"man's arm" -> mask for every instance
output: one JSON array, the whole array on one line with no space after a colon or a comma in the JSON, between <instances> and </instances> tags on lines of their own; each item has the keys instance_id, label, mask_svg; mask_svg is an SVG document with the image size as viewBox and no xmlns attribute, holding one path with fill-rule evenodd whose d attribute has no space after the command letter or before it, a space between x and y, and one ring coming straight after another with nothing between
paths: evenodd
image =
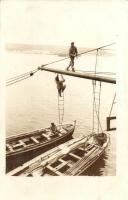
<instances>
[{"instance_id":1,"label":"man's arm","mask_svg":"<svg viewBox=\"0 0 128 200\"><path fill-rule=\"evenodd\" d=\"M76 47L75 46L76 54L76 58L78 55L78 51Z\"/></svg>"},{"instance_id":2,"label":"man's arm","mask_svg":"<svg viewBox=\"0 0 128 200\"><path fill-rule=\"evenodd\" d=\"M71 51L71 47L69 50L69 56L70 56L72 52Z\"/></svg>"},{"instance_id":3,"label":"man's arm","mask_svg":"<svg viewBox=\"0 0 128 200\"><path fill-rule=\"evenodd\" d=\"M65 82L65 79L64 79L62 74L61 73L62 82Z\"/></svg>"}]
</instances>

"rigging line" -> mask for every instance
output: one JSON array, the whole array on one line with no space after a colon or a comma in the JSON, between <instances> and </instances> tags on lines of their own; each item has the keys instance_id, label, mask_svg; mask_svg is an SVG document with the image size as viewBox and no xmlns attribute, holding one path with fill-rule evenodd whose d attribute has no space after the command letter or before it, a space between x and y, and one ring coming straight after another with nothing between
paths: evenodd
<instances>
[{"instance_id":1,"label":"rigging line","mask_svg":"<svg viewBox=\"0 0 128 200\"><path fill-rule=\"evenodd\" d=\"M8 86L16 83L26 79L34 75L38 70L35 71L34 69L34 72L30 72L28 75L20 77L16 79L16 78L13 80L8 81L6 82L6 86Z\"/></svg>"},{"instance_id":2,"label":"rigging line","mask_svg":"<svg viewBox=\"0 0 128 200\"><path fill-rule=\"evenodd\" d=\"M7 79L7 82L13 80L13 79L17 79L28 75L31 73L35 73L40 69L34 69L36 70L32 70L23 74L16 76L15 76L11 78Z\"/></svg>"},{"instance_id":3,"label":"rigging line","mask_svg":"<svg viewBox=\"0 0 128 200\"><path fill-rule=\"evenodd\" d=\"M94 131L94 97L95 99L94 93L95 89L94 91L94 83L95 85L94 80L92 80L93 88L93 121L92 134Z\"/></svg>"},{"instance_id":4,"label":"rigging line","mask_svg":"<svg viewBox=\"0 0 128 200\"><path fill-rule=\"evenodd\" d=\"M28 77L31 77L28 75L17 79L15 79L11 81L6 82L6 85L10 85L19 81Z\"/></svg>"},{"instance_id":5,"label":"rigging line","mask_svg":"<svg viewBox=\"0 0 128 200\"><path fill-rule=\"evenodd\" d=\"M98 48L97 51L96 55L95 68L95 74L96 76L96 72L97 68L96 70L97 66L98 54Z\"/></svg>"},{"instance_id":6,"label":"rigging line","mask_svg":"<svg viewBox=\"0 0 128 200\"><path fill-rule=\"evenodd\" d=\"M93 125L92 132L94 132L95 124L95 116L94 115L96 111L96 107L95 104L96 106L95 99L95 95L96 85L96 81L94 80L92 81L93 87ZM96 55L95 68L95 74L96 76L96 71L97 61L98 53L98 49Z\"/></svg>"},{"instance_id":7,"label":"rigging line","mask_svg":"<svg viewBox=\"0 0 128 200\"><path fill-rule=\"evenodd\" d=\"M6 85L7 86L11 85L26 79L29 78L35 74L33 73L37 73L36 72L32 73L32 72L26 76L22 77L21 78L10 81L7 82Z\"/></svg>"},{"instance_id":8,"label":"rigging line","mask_svg":"<svg viewBox=\"0 0 128 200\"><path fill-rule=\"evenodd\" d=\"M102 127L99 117L99 112L98 114L97 110L95 110L98 122L98 125L100 125L100 128L103 133L103 131ZM96 101L95 103L95 108L96 106Z\"/></svg>"},{"instance_id":9,"label":"rigging line","mask_svg":"<svg viewBox=\"0 0 128 200\"><path fill-rule=\"evenodd\" d=\"M97 74L103 74L116 75L116 73L112 72L96 72ZM94 72L96 71L89 71L79 70L75 70L77 73L77 71L79 72L92 73L96 73Z\"/></svg>"},{"instance_id":10,"label":"rigging line","mask_svg":"<svg viewBox=\"0 0 128 200\"><path fill-rule=\"evenodd\" d=\"M12 85L16 83L24 80L31 77L32 76L27 76L27 77L17 80L11 83L7 83L6 86L8 86Z\"/></svg>"},{"instance_id":11,"label":"rigging line","mask_svg":"<svg viewBox=\"0 0 128 200\"><path fill-rule=\"evenodd\" d=\"M101 83L100 81L100 86L99 97L98 110L97 112L96 99L97 98L94 98L95 110L97 116L98 124L98 134L99 132L99 124L102 132L102 128L99 116L100 108L100 102L101 88ZM95 70L95 76L96 74L97 67L98 55L98 48L97 50L96 57ZM96 81L95 84L95 88L93 89L96 89ZM95 96L95 92L94 90L94 94Z\"/></svg>"},{"instance_id":12,"label":"rigging line","mask_svg":"<svg viewBox=\"0 0 128 200\"><path fill-rule=\"evenodd\" d=\"M30 74L26 74L25 76L22 76L18 78L16 78L6 82L6 84L8 84L19 80L26 77L30 76Z\"/></svg>"},{"instance_id":13,"label":"rigging line","mask_svg":"<svg viewBox=\"0 0 128 200\"><path fill-rule=\"evenodd\" d=\"M64 117L64 92L63 92L61 97L60 97L58 92L58 111L59 121L59 125L62 125ZM61 100L61 104L60 102Z\"/></svg>"},{"instance_id":14,"label":"rigging line","mask_svg":"<svg viewBox=\"0 0 128 200\"><path fill-rule=\"evenodd\" d=\"M15 80L19 78L23 77L30 74L30 73L34 73L41 69L39 66L38 68L32 71L28 72L25 73L14 77L8 79L7 81L11 81L15 79ZM107 46L109 46L114 44L116 43L111 43L111 44L99 47L100 48L93 49L83 52L79 54L78 55L78 56L83 54L98 50L99 49L101 49ZM52 64L65 60L69 58L70 57L67 57L65 58L51 62L46 64L40 66L42 67Z\"/></svg>"},{"instance_id":15,"label":"rigging line","mask_svg":"<svg viewBox=\"0 0 128 200\"><path fill-rule=\"evenodd\" d=\"M94 132L95 124L95 118L94 114L96 113L98 124L98 134L99 132L99 125L100 127L102 132L103 132L100 120L99 116L100 106L100 100L101 86L101 81L100 84L99 99L98 103L99 101L98 106L98 112L97 110L96 99L95 95L96 93L95 89L96 91L96 81L93 80L92 82L93 84L93 125L92 132ZM98 53L98 48L97 50L96 56L95 69L95 76L96 74L97 63Z\"/></svg>"},{"instance_id":16,"label":"rigging line","mask_svg":"<svg viewBox=\"0 0 128 200\"><path fill-rule=\"evenodd\" d=\"M98 111L98 134L99 132L99 125L100 113L100 105L101 93L101 82L99 83L100 85L99 98ZM100 126L101 130L102 130L101 124Z\"/></svg>"},{"instance_id":17,"label":"rigging line","mask_svg":"<svg viewBox=\"0 0 128 200\"><path fill-rule=\"evenodd\" d=\"M94 51L104 48L108 46L110 46L115 44L117 43L110 43L112 44L105 45L98 48L93 49L83 52L77 55L80 55Z\"/></svg>"},{"instance_id":18,"label":"rigging line","mask_svg":"<svg viewBox=\"0 0 128 200\"><path fill-rule=\"evenodd\" d=\"M93 49L83 52L77 55L79 56L83 54L89 53L95 51L106 47L109 46L116 44L117 43L110 43L112 44L105 45L98 48ZM42 67L53 64L59 62L60 62L64 60L69 59L69 55L68 57L58 60L51 62L48 63L46 64L40 66ZM40 67L39 68L40 70Z\"/></svg>"},{"instance_id":19,"label":"rigging line","mask_svg":"<svg viewBox=\"0 0 128 200\"><path fill-rule=\"evenodd\" d=\"M95 93L95 89L96 85L94 81L93 82L93 100L94 98L93 103L93 125L92 132L94 132L95 124L95 117L94 113L96 113L96 115L98 122L98 132L99 130L99 125L102 132L103 132L102 126L100 120L99 116L100 106L100 95L99 97L99 101L98 112L97 109L96 102ZM101 92L101 87L100 89L100 94Z\"/></svg>"},{"instance_id":20,"label":"rigging line","mask_svg":"<svg viewBox=\"0 0 128 200\"><path fill-rule=\"evenodd\" d=\"M110 118L111 114L115 100L116 95L116 91L115 93L111 107L109 115Z\"/></svg>"}]
</instances>

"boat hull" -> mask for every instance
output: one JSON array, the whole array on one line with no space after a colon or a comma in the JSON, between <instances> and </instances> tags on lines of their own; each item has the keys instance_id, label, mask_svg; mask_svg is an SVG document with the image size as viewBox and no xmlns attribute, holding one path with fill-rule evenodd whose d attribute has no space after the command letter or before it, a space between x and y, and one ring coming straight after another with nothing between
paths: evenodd
<instances>
[{"instance_id":1,"label":"boat hull","mask_svg":"<svg viewBox=\"0 0 128 200\"><path fill-rule=\"evenodd\" d=\"M6 154L6 172L10 172L8 171L12 170L20 165L21 165L29 160L30 160L39 155L58 145L63 143L71 139L72 137L73 131L74 133L75 126L71 126L73 127L65 134L62 134L62 135L55 138L49 141L44 142L46 143L41 143L31 146L33 147L27 148L17 152L13 152L9 154ZM12 141L12 138L11 139Z\"/></svg>"},{"instance_id":2,"label":"boat hull","mask_svg":"<svg viewBox=\"0 0 128 200\"><path fill-rule=\"evenodd\" d=\"M96 138L96 134L94 135L91 134L90 136L86 136L82 138L76 138L71 140L64 144L57 147L52 150L48 151L45 153L24 164L24 165L14 170L7 175L22 176L50 176L63 176L61 175L68 176L74 176L83 175L83 173L91 167L97 160L101 158L104 153L106 148L107 148L109 141L109 136L108 134L104 134L105 138L105 140L97 140ZM100 137L102 136L99 133Z\"/></svg>"}]
</instances>

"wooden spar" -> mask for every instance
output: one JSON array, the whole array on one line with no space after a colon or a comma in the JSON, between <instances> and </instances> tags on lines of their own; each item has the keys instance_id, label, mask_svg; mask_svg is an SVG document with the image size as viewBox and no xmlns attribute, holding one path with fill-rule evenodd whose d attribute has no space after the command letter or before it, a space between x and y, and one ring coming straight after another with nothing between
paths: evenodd
<instances>
[{"instance_id":1,"label":"wooden spar","mask_svg":"<svg viewBox=\"0 0 128 200\"><path fill-rule=\"evenodd\" d=\"M83 78L93 80L104 82L109 83L116 84L116 79L114 78L102 76L100 76L96 74L89 74L85 72L85 73L74 72L63 70L52 68L44 67L42 66L38 68L41 70L42 70L56 73L61 74L72 76L80 78Z\"/></svg>"}]
</instances>

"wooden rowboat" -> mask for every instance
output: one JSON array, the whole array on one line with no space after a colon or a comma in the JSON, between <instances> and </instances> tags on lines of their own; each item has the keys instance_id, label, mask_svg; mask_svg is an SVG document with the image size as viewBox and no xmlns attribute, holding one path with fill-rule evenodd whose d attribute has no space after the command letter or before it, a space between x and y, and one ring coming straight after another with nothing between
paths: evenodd
<instances>
[{"instance_id":1,"label":"wooden rowboat","mask_svg":"<svg viewBox=\"0 0 128 200\"><path fill-rule=\"evenodd\" d=\"M6 157L18 156L23 153L28 152L35 150L35 151L39 149L40 148L46 148L54 143L56 143L64 139L71 137L74 131L75 127L75 123L73 124L65 124L60 127L61 126L57 126L57 131L53 133L50 128L51 127L44 129L37 130L30 132L12 136L7 138L6 141Z\"/></svg>"},{"instance_id":2,"label":"wooden rowboat","mask_svg":"<svg viewBox=\"0 0 128 200\"><path fill-rule=\"evenodd\" d=\"M22 134L16 135L6 138L6 172L7 172L30 160L48 150L72 138L72 135L74 131L76 122L72 123L74 124L64 124L60 126L57 126L57 131L53 132L51 131L50 127L48 128L36 130L28 133L24 133Z\"/></svg>"},{"instance_id":3,"label":"wooden rowboat","mask_svg":"<svg viewBox=\"0 0 128 200\"><path fill-rule=\"evenodd\" d=\"M91 135L80 138L76 138L71 140L66 143L55 148L45 153L17 168L8 173L8 175L19 176L49 176L63 176L61 175L68 176L66 175L71 176L82 175L82 173L86 171L89 167L93 165L93 163L97 161L103 154L109 142L109 135L106 133L102 133L100 134L91 134Z\"/></svg>"}]
</instances>

